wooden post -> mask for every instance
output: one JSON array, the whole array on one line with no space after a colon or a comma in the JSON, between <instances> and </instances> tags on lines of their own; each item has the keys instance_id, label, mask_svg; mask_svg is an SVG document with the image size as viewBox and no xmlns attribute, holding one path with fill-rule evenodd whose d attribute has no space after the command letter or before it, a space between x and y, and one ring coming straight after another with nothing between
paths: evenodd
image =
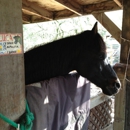
<instances>
[{"instance_id":1,"label":"wooden post","mask_svg":"<svg viewBox=\"0 0 130 130\"><path fill-rule=\"evenodd\" d=\"M96 13L92 15L103 25L101 26L104 26L111 35L120 43L120 37L121 31L108 17L104 14L106 13Z\"/></svg>"},{"instance_id":2,"label":"wooden post","mask_svg":"<svg viewBox=\"0 0 130 130\"><path fill-rule=\"evenodd\" d=\"M130 130L130 102L129 104L130 100L130 91L129 87L130 85L125 81L127 80L124 80L125 73L126 72L122 73L122 89L120 93L116 96L115 103L115 117L114 126L114 130ZM125 63L126 65L128 56L130 44L130 7L129 9L130 5L130 0L123 0L123 22L122 29L121 52L120 61L121 63Z\"/></svg>"},{"instance_id":3,"label":"wooden post","mask_svg":"<svg viewBox=\"0 0 130 130\"><path fill-rule=\"evenodd\" d=\"M126 82L125 83L123 79L120 79L122 85L122 89L121 90L115 97L115 114L114 121L113 130L124 130L125 115L125 92L126 92L125 88ZM123 75L122 78L124 78ZM120 76L119 78L121 78Z\"/></svg>"},{"instance_id":4,"label":"wooden post","mask_svg":"<svg viewBox=\"0 0 130 130\"><path fill-rule=\"evenodd\" d=\"M10 0L12 1L6 0L0 0L0 49L0 113L6 116L10 119L14 121L17 121L20 116L24 113L25 107L25 94L24 75L24 64L23 60L24 60L22 48L23 46L22 41L18 41L22 39L22 16L21 12L22 6L22 1L20 0ZM6 130L13 129L13 128L9 126L10 125L0 119L0 130ZM9 41L14 40L14 35L17 34L20 36L18 40L15 44ZM21 43L20 45L16 46L15 45L19 43ZM14 48L18 50L14 51Z\"/></svg>"}]
</instances>

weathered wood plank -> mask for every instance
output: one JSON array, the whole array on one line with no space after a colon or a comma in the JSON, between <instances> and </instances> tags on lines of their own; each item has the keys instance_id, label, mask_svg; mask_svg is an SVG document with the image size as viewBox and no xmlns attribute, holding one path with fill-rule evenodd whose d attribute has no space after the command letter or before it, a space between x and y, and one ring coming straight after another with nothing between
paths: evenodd
<instances>
[{"instance_id":1,"label":"weathered wood plank","mask_svg":"<svg viewBox=\"0 0 130 130\"><path fill-rule=\"evenodd\" d=\"M121 42L120 39L121 31L108 17L103 13L97 13L92 15L103 25L114 38L120 43Z\"/></svg>"},{"instance_id":2,"label":"weathered wood plank","mask_svg":"<svg viewBox=\"0 0 130 130\"><path fill-rule=\"evenodd\" d=\"M6 116L12 120L15 121L22 115L25 109L25 94L24 75L24 69L23 54L19 54L9 55L8 54L3 56L0 53L0 113ZM22 1L20 0L10 0L12 1L4 0L0 0L0 14L1 18L0 23L0 33L18 33L22 34L22 16L21 12L22 6ZM0 119L0 130L9 130L10 128L10 126L6 123Z\"/></svg>"},{"instance_id":3,"label":"weathered wood plank","mask_svg":"<svg viewBox=\"0 0 130 130\"><path fill-rule=\"evenodd\" d=\"M42 17L36 16L31 16L31 23L36 23L40 22L51 21Z\"/></svg>"},{"instance_id":4,"label":"weathered wood plank","mask_svg":"<svg viewBox=\"0 0 130 130\"><path fill-rule=\"evenodd\" d=\"M126 90L125 92L126 87L125 89L126 82L124 81L125 65L126 64L116 64L118 65L114 66L114 71L115 69L116 73L118 76L121 82L122 87L120 91L115 97L115 109L114 113L115 113L114 119L113 130L124 130L125 113L125 107L124 109L125 101L125 94Z\"/></svg>"},{"instance_id":5,"label":"weathered wood plank","mask_svg":"<svg viewBox=\"0 0 130 130\"><path fill-rule=\"evenodd\" d=\"M130 92L126 90L129 90L129 86L126 83L126 81L122 80L122 91L116 96L115 105L115 115L114 130L124 130L122 129L127 130L129 130L130 128L129 119L128 121L127 115L130 115L130 108L129 103L126 103L130 100L128 96L129 94L130 96ZM130 7L129 9L130 5L130 1L128 0L123 0L123 19L122 32L121 49L121 54L120 59L121 63L127 64L128 52L129 52L130 36ZM126 73L122 74L122 79L123 79L124 79L125 74ZM124 84L123 83L123 82L124 81ZM125 39L127 40L124 40Z\"/></svg>"},{"instance_id":6,"label":"weathered wood plank","mask_svg":"<svg viewBox=\"0 0 130 130\"><path fill-rule=\"evenodd\" d=\"M48 21L52 20L52 19L42 16L36 13L34 13L30 11L23 9L22 10L22 17L23 21L26 21L26 23L34 23L36 18L36 22L39 22L39 18L41 22Z\"/></svg>"},{"instance_id":7,"label":"weathered wood plank","mask_svg":"<svg viewBox=\"0 0 130 130\"><path fill-rule=\"evenodd\" d=\"M123 6L120 0L114 0L115 3L121 8L123 8Z\"/></svg>"},{"instance_id":8,"label":"weathered wood plank","mask_svg":"<svg viewBox=\"0 0 130 130\"><path fill-rule=\"evenodd\" d=\"M130 82L128 81L126 81L126 102L125 115L125 130L130 130ZM128 78L129 80L130 78L130 77Z\"/></svg>"},{"instance_id":9,"label":"weathered wood plank","mask_svg":"<svg viewBox=\"0 0 130 130\"><path fill-rule=\"evenodd\" d=\"M114 121L113 130L124 130L125 115L125 106L124 108L125 104L125 94L126 90L124 89L126 89L125 84L126 86L126 82L123 81L125 80L121 80L121 77L119 77L121 82L122 87L120 91L115 97L115 114ZM125 78L123 76L122 74L122 78Z\"/></svg>"},{"instance_id":10,"label":"weathered wood plank","mask_svg":"<svg viewBox=\"0 0 130 130\"><path fill-rule=\"evenodd\" d=\"M50 18L46 17L39 14L33 10L24 6L22 8L22 12L28 15L30 15L34 16L32 15L43 18L44 19L50 21L48 20L53 20ZM44 20L43 19L43 21L44 21Z\"/></svg>"},{"instance_id":11,"label":"weathered wood plank","mask_svg":"<svg viewBox=\"0 0 130 130\"><path fill-rule=\"evenodd\" d=\"M70 0L65 1L67 0L55 0L66 7L65 8L71 11L76 14L78 15L76 16L79 16L83 14L83 7L79 4L74 1Z\"/></svg>"},{"instance_id":12,"label":"weathered wood plank","mask_svg":"<svg viewBox=\"0 0 130 130\"><path fill-rule=\"evenodd\" d=\"M62 19L67 18L77 17L77 14L76 14L71 11L67 10L62 10L64 11L59 11L54 13L54 20Z\"/></svg>"},{"instance_id":13,"label":"weathered wood plank","mask_svg":"<svg viewBox=\"0 0 130 130\"><path fill-rule=\"evenodd\" d=\"M59 5L54 6L54 3L52 2L50 2L50 7L49 5L47 9L48 1L43 1L45 2L41 1L34 0L32 1L26 0L22 0L23 6L23 7L27 6L25 7L30 9L28 10L33 10L38 13L38 14L50 19L54 18L53 17L53 15L52 11L56 11L55 8L58 8L60 10L61 8L61 10L65 9L65 8L57 3Z\"/></svg>"},{"instance_id":14,"label":"weathered wood plank","mask_svg":"<svg viewBox=\"0 0 130 130\"><path fill-rule=\"evenodd\" d=\"M52 1L50 0L46 1L36 0L22 0L23 5L23 9L29 10L31 14L31 15L27 13L30 13L24 10L23 15L23 19L24 21L28 21L30 23L40 22L50 20L55 20L65 18L69 18L82 15L87 15L93 13L101 13L101 12L117 10L122 9L112 0L104 0L98 1L100 0L94 0L95 2L83 0L76 1L68 0L69 1L61 0L56 0ZM42 16L42 17L37 16L35 15L37 14ZM89 4L85 3L83 2L89 2ZM34 14L32 13L37 13L36 14L32 15ZM43 16L44 18L42 18Z\"/></svg>"},{"instance_id":15,"label":"weathered wood plank","mask_svg":"<svg viewBox=\"0 0 130 130\"><path fill-rule=\"evenodd\" d=\"M130 46L130 0L123 0L123 20L122 35L122 43L123 43L121 47L122 47L121 50L121 62L126 63L127 63L127 60L129 60L128 57ZM125 125L124 129L126 130L130 130L130 102L129 104L130 100L130 85L127 81L126 86L126 90L125 105ZM130 79L130 77L126 77L129 79ZM125 39L127 40L124 40Z\"/></svg>"},{"instance_id":16,"label":"weathered wood plank","mask_svg":"<svg viewBox=\"0 0 130 130\"><path fill-rule=\"evenodd\" d=\"M111 0L107 1L95 4L87 5L84 6L84 14L100 13L103 12L117 10L122 9L112 0L113 1L109 1Z\"/></svg>"},{"instance_id":17,"label":"weathered wood plank","mask_svg":"<svg viewBox=\"0 0 130 130\"><path fill-rule=\"evenodd\" d=\"M83 6L83 15L86 15L94 13L100 13L108 11L116 10L120 10L120 7L113 1L106 1L108 2L104 2L100 4L95 4L91 5ZM69 18L77 16L77 14L74 14L72 11L68 10L64 10L62 11L58 11L54 13L54 19L56 19Z\"/></svg>"},{"instance_id":18,"label":"weathered wood plank","mask_svg":"<svg viewBox=\"0 0 130 130\"><path fill-rule=\"evenodd\" d=\"M129 3L127 0L124 0L123 9L123 18L122 33L122 43L123 43L121 47L121 59L120 57L121 63L126 63L127 61L129 46L130 42L126 41L129 40L130 40L130 21L129 23L130 19L130 7L129 9L130 5L130 1Z\"/></svg>"},{"instance_id":19,"label":"weathered wood plank","mask_svg":"<svg viewBox=\"0 0 130 130\"><path fill-rule=\"evenodd\" d=\"M109 1L107 0L75 0L76 2L82 5L91 4L100 3L105 1Z\"/></svg>"}]
</instances>

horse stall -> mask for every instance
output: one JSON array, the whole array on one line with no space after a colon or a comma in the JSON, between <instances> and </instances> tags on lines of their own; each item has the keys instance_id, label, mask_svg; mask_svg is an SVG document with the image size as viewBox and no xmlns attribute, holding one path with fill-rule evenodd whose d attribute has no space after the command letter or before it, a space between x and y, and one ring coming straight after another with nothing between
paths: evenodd
<instances>
[{"instance_id":1,"label":"horse stall","mask_svg":"<svg viewBox=\"0 0 130 130\"><path fill-rule=\"evenodd\" d=\"M129 0L75 0L71 1L71 0L66 1L62 0L47 0L49 1L41 0L10 0L12 1L4 0L0 0L0 14L1 18L0 25L1 25L0 32L0 80L0 119L0 130L8 130L19 129L23 130L26 129L24 126L19 128L19 125L15 122L18 122L20 118L25 112L25 111L29 111L28 106L26 106L25 87L26 78L25 77L26 72L24 70L24 57L25 55L23 49L23 35L22 24L36 23L41 22L61 19L64 18L76 17L84 15L92 14L112 35L121 45L120 63L114 66L114 71L115 70L121 82L122 87L119 93L115 96L114 119L112 119L111 115L113 112L112 108L113 106L113 99L109 96L105 96L99 89L95 90L96 89L91 88L90 107L89 121L88 128L90 130L102 130L100 129L109 130L130 130L130 124L129 122L130 118L130 108L129 101L130 97L129 80L130 75L129 68L129 55L130 51L129 47L130 37L130 2ZM104 12L111 11L115 10L123 10L123 18L122 31L106 16ZM29 122L28 130L30 129L33 123ZM29 117L27 115L26 119ZM28 122L27 121L22 122ZM114 122L111 121L114 120Z\"/></svg>"}]
</instances>

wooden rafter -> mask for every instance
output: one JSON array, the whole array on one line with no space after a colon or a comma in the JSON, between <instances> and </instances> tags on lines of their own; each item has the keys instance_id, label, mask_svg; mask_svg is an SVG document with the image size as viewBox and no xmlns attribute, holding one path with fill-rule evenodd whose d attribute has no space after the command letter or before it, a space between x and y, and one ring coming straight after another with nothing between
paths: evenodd
<instances>
[{"instance_id":1,"label":"wooden rafter","mask_svg":"<svg viewBox=\"0 0 130 130\"><path fill-rule=\"evenodd\" d=\"M48 19L43 19L43 17L39 17L34 15L34 16L31 17L31 19L32 23L43 22L48 21ZM49 19L49 21L50 21L50 20Z\"/></svg>"},{"instance_id":2,"label":"wooden rafter","mask_svg":"<svg viewBox=\"0 0 130 130\"><path fill-rule=\"evenodd\" d=\"M24 14L35 16L40 17L47 20L53 20L53 19L46 17L32 11L30 11L26 9L23 8L22 11Z\"/></svg>"},{"instance_id":3,"label":"wooden rafter","mask_svg":"<svg viewBox=\"0 0 130 130\"><path fill-rule=\"evenodd\" d=\"M75 2L76 1L69 0L65 1L67 0L55 0L60 3L67 9L78 15L82 15L83 14L83 10L81 9L83 9L81 5Z\"/></svg>"},{"instance_id":4,"label":"wooden rafter","mask_svg":"<svg viewBox=\"0 0 130 130\"><path fill-rule=\"evenodd\" d=\"M130 78L130 71L126 71L126 66L123 72L121 68L119 68L121 77L120 79L122 84L122 88L120 93L115 97L115 113L114 130L130 130L130 98L130 86L129 82ZM128 56L129 56L130 42L130 0L123 0L123 19L122 30L121 47L120 62L125 64L127 67L127 63L129 64L130 62ZM129 69L129 66L128 67Z\"/></svg>"},{"instance_id":5,"label":"wooden rafter","mask_svg":"<svg viewBox=\"0 0 130 130\"><path fill-rule=\"evenodd\" d=\"M117 10L121 9L113 0L112 1L104 2L101 3L103 4L97 4L84 6L83 8L84 12L83 10L83 15L86 15L94 13L110 11L111 10ZM58 19L72 17L78 16L72 12L68 10L62 10L64 11L59 11L55 12L54 19Z\"/></svg>"},{"instance_id":6,"label":"wooden rafter","mask_svg":"<svg viewBox=\"0 0 130 130\"><path fill-rule=\"evenodd\" d=\"M22 23L25 24L29 24L30 22L22 20Z\"/></svg>"},{"instance_id":7,"label":"wooden rafter","mask_svg":"<svg viewBox=\"0 0 130 130\"><path fill-rule=\"evenodd\" d=\"M118 10L122 8L120 4L121 4L120 0L83 0L47 0L22 0L23 8L22 6L23 18L24 21L29 20L31 20L27 22L33 23L34 22L40 22L53 20L58 19L67 18L84 15L95 13L99 13L107 11Z\"/></svg>"},{"instance_id":8,"label":"wooden rafter","mask_svg":"<svg viewBox=\"0 0 130 130\"><path fill-rule=\"evenodd\" d=\"M112 0L121 8L123 8L123 6L120 0Z\"/></svg>"},{"instance_id":9,"label":"wooden rafter","mask_svg":"<svg viewBox=\"0 0 130 130\"><path fill-rule=\"evenodd\" d=\"M107 1L96 4L86 5L84 7L84 14L88 14L97 13L109 11L117 10L122 9L112 0L108 1Z\"/></svg>"},{"instance_id":10,"label":"wooden rafter","mask_svg":"<svg viewBox=\"0 0 130 130\"><path fill-rule=\"evenodd\" d=\"M99 3L104 2L109 0L75 0L76 2L82 5L84 5L95 4Z\"/></svg>"},{"instance_id":11,"label":"wooden rafter","mask_svg":"<svg viewBox=\"0 0 130 130\"><path fill-rule=\"evenodd\" d=\"M34 3L26 0L22 0L22 4L23 2L22 6L24 7L21 7L25 10L27 10L33 13L36 13L40 16L44 17L44 19L48 19L49 20L53 19L53 13L52 12L47 10L41 6L37 3Z\"/></svg>"},{"instance_id":12,"label":"wooden rafter","mask_svg":"<svg viewBox=\"0 0 130 130\"><path fill-rule=\"evenodd\" d=\"M96 13L98 14L93 14L94 17L103 25L114 38L120 43L120 39L121 31L107 16L103 13Z\"/></svg>"},{"instance_id":13,"label":"wooden rafter","mask_svg":"<svg viewBox=\"0 0 130 130\"><path fill-rule=\"evenodd\" d=\"M54 18L54 20L62 19L65 18L69 18L76 17L78 15L76 14L71 11L67 10L63 10L63 11L54 12L54 16L53 14Z\"/></svg>"}]
</instances>

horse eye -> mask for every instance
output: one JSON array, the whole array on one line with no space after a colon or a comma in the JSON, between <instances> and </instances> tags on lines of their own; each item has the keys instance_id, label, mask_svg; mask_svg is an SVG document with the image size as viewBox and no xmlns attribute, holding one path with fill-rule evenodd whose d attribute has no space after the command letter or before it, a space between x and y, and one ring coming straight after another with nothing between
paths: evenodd
<instances>
[{"instance_id":1,"label":"horse eye","mask_svg":"<svg viewBox=\"0 0 130 130\"><path fill-rule=\"evenodd\" d=\"M99 60L103 60L108 56L104 53L102 53L98 56Z\"/></svg>"},{"instance_id":2,"label":"horse eye","mask_svg":"<svg viewBox=\"0 0 130 130\"><path fill-rule=\"evenodd\" d=\"M104 56L101 54L100 56L99 54L99 59L102 60L103 60Z\"/></svg>"}]
</instances>

